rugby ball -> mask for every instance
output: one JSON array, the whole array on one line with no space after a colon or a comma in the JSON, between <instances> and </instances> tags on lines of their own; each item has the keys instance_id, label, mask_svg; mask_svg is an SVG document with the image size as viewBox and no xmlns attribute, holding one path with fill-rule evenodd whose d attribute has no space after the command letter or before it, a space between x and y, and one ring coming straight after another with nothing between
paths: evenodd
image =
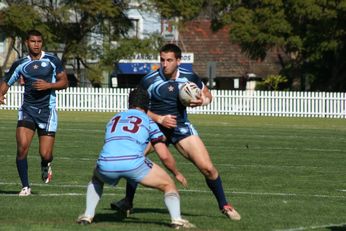
<instances>
[{"instance_id":1,"label":"rugby ball","mask_svg":"<svg viewBox=\"0 0 346 231\"><path fill-rule=\"evenodd\" d=\"M181 102L184 106L189 106L191 100L197 99L197 95L198 97L201 95L201 91L195 83L191 82L186 82L182 84L179 90L179 98Z\"/></svg>"}]
</instances>

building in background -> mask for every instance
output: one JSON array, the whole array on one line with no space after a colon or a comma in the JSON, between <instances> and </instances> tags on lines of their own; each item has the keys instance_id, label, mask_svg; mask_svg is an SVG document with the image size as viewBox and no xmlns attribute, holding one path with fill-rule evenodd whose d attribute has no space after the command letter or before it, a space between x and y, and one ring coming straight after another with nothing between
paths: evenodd
<instances>
[{"instance_id":1,"label":"building in background","mask_svg":"<svg viewBox=\"0 0 346 231\"><path fill-rule=\"evenodd\" d=\"M177 44L185 51L192 52L194 56L193 70L206 82L209 87L219 89L228 89L245 90L247 85L252 88L256 83L247 84L248 81L259 81L267 76L271 74L277 74L281 68L276 51L268 52L266 59L262 61L249 59L245 54L241 53L241 49L239 45L231 42L229 36L229 28L226 27L214 33L210 28L210 20L203 19L188 22L183 26L183 30L179 31L179 34Z\"/></svg>"},{"instance_id":2,"label":"building in background","mask_svg":"<svg viewBox=\"0 0 346 231\"><path fill-rule=\"evenodd\" d=\"M161 18L157 12L147 12L142 10L138 7L138 3L134 0L131 4L131 8L126 13L133 23L133 28L128 34L132 37L136 37L142 39L154 33L159 34L168 42L174 43L180 46L183 52L183 56L182 65L186 68L195 71L210 88L215 89L231 89L244 90L249 88L253 89L258 81L270 74L277 74L281 68L276 51L268 52L267 58L262 61L256 60L252 60L242 54L239 45L231 42L229 38L229 28L224 28L214 33L210 28L210 20L202 19L186 22L180 31L176 28L177 18L172 21ZM132 87L136 86L144 75L159 68L159 56L146 56L138 54L129 59L125 60L120 60L116 65L115 70L112 74L104 73L101 82L101 87ZM0 32L0 65L3 69L1 73L5 72L6 66L4 63L10 64L21 55L13 51L9 54L8 50L13 45L21 52L21 43L17 41L17 44L12 44L12 41ZM79 86L90 87L91 84L86 76L85 69L81 67L81 73L75 73L75 66L78 66L75 60L69 60L66 66L66 68L71 80L78 74L78 84L75 80L72 86ZM102 47L103 35L95 35L94 33L90 35L90 42ZM89 65L90 64L99 62L97 58L88 60ZM5 6L0 2L0 8ZM55 52L59 55L59 51Z\"/></svg>"},{"instance_id":3,"label":"building in background","mask_svg":"<svg viewBox=\"0 0 346 231\"><path fill-rule=\"evenodd\" d=\"M211 89L253 90L256 86L256 82L260 81L270 74L278 74L281 68L278 56L277 51L268 52L266 59L262 61L249 59L245 54L241 53L241 49L239 45L231 42L229 38L229 28L224 28L214 33L210 28L210 20L198 20L187 22L180 31L174 26L176 22L172 22L161 18L153 12L148 13L140 12L138 18L144 22L148 19L152 19L148 25L151 28L156 28L155 31L160 30L160 34L167 42L171 42L180 46L185 55L182 61L186 68L194 70ZM159 61L158 57L142 57L139 55L131 60L121 60L118 65L118 73L120 73L117 79L115 74L111 75L112 83L112 87L131 87L135 86L143 75L159 67ZM131 12L134 16L136 11ZM144 31L146 27L143 22Z\"/></svg>"}]
</instances>

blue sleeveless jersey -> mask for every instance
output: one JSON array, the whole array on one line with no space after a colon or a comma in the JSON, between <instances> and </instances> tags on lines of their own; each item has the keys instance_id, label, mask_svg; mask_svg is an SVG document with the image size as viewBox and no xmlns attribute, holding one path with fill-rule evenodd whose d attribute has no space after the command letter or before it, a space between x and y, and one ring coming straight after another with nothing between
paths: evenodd
<instances>
[{"instance_id":1,"label":"blue sleeveless jersey","mask_svg":"<svg viewBox=\"0 0 346 231\"><path fill-rule=\"evenodd\" d=\"M98 168L104 171L129 171L135 169L141 165L142 165L145 158L144 151L150 141L153 143L164 140L164 135L159 129L156 123L143 112L135 109L130 109L127 111L116 114L107 124L105 132L105 140L97 162Z\"/></svg>"},{"instance_id":2,"label":"blue sleeveless jersey","mask_svg":"<svg viewBox=\"0 0 346 231\"><path fill-rule=\"evenodd\" d=\"M183 123L189 120L187 118L186 107L182 105L179 99L179 89L182 84L188 81L196 83L199 88L202 89L204 85L200 78L195 73L179 67L178 72L179 72L178 77L174 80L166 79L161 69L161 68L143 77L140 83L141 86L148 91L150 98L150 105L149 109L153 112L160 115L165 115L169 114L177 116L177 123Z\"/></svg>"},{"instance_id":3,"label":"blue sleeveless jersey","mask_svg":"<svg viewBox=\"0 0 346 231\"><path fill-rule=\"evenodd\" d=\"M20 59L13 63L9 71L5 76L5 80L8 85L11 86L22 76L24 80L25 84L24 97L23 106L33 106L38 108L42 108L46 107L53 108L56 106L56 97L55 90L48 90L40 91L33 89L32 85L36 80L41 79L45 80L47 82L52 83L56 82L56 75L65 70L64 69L60 60L57 56L49 53L42 52L41 58L38 60L33 60L28 56Z\"/></svg>"}]
</instances>

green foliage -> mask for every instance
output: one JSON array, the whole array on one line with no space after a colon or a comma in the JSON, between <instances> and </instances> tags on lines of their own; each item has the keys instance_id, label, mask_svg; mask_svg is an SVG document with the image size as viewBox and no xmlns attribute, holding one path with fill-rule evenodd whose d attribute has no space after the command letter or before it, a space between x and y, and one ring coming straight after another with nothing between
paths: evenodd
<instances>
[{"instance_id":1,"label":"green foliage","mask_svg":"<svg viewBox=\"0 0 346 231\"><path fill-rule=\"evenodd\" d=\"M169 0L149 0L150 3L159 11L163 18L167 18L169 19L177 17L182 19L185 20L190 20L194 18L200 14L202 9L207 5L207 1L203 0L192 0L188 1L182 0L173 1Z\"/></svg>"},{"instance_id":2,"label":"green foliage","mask_svg":"<svg viewBox=\"0 0 346 231\"><path fill-rule=\"evenodd\" d=\"M0 11L2 21L1 24L1 30L5 32L10 37L14 38L18 36L24 39L26 35L26 31L31 29L36 28L41 31L45 34L45 39L48 43L52 41L51 39L52 35L48 31L48 26L42 23L42 19L35 9L33 7L23 3L24 2L19 2L21 3L15 5L11 5L8 7Z\"/></svg>"},{"instance_id":3,"label":"green foliage","mask_svg":"<svg viewBox=\"0 0 346 231\"><path fill-rule=\"evenodd\" d=\"M231 40L240 44L243 52L253 59L264 59L269 49L278 49L283 71L290 83L302 81L305 76L314 76L311 86L313 90L322 90L345 91L346 87L346 25L346 0L331 1L321 0L310 0L306 1L298 0L285 1L281 0L216 0L212 1L204 0L178 1L162 0L139 0L139 7L161 13L162 18L173 20L178 19L182 22L200 18L207 18L212 20L212 29L217 30L226 25L231 25L230 36ZM126 39L126 34L131 25L129 20L124 13L129 8L128 1L119 1L119 5L110 0L69 0L59 1L63 4L57 8L34 1L36 7L26 6L33 1L22 1L8 0L10 7L1 9L2 29L9 35L22 37L27 29L33 27L39 28L45 34L48 47L57 47L57 44L64 43L63 60L76 58L83 61L91 57L101 57L103 63L108 65L124 56L136 53L131 47L138 47L138 41L132 39L127 42L120 42L115 49L109 42ZM105 35L102 39L106 46L95 46L87 43L89 35L95 32ZM139 52L147 52L144 46L139 46ZM302 83L299 88L294 90L304 90ZM155 47L157 42L150 45L150 49ZM124 44L125 48L120 48L119 44ZM72 18L75 23L70 23ZM179 27L184 23L178 23Z\"/></svg>"},{"instance_id":4,"label":"green foliage","mask_svg":"<svg viewBox=\"0 0 346 231\"><path fill-rule=\"evenodd\" d=\"M110 46L106 44L107 48L101 57L102 64L108 66L112 66L121 59L130 59L133 55L137 54L146 55L156 55L159 48L163 45L164 41L163 41L161 36L157 34L154 34L144 39L139 39L135 38L131 39L123 38L125 39L119 39L116 46Z\"/></svg>"},{"instance_id":5,"label":"green foliage","mask_svg":"<svg viewBox=\"0 0 346 231\"><path fill-rule=\"evenodd\" d=\"M287 66L291 67L289 79L299 79L303 76L308 75L312 75L316 76L316 81L327 76L330 80L328 85L335 90L345 89L345 83L342 87L335 85L334 81L346 77L346 73L341 71L346 68L346 62L344 61L346 57L345 49L346 27L345 21L346 17L345 0L337 1L324 1L320 0L302 1L244 1L232 5L225 2L228 6L232 6L233 10L224 14L219 20L226 24L232 24L232 29L229 34L233 41L238 41L244 51L252 58L257 59L257 58L264 59L268 49L275 48L281 49L286 55L283 68L287 70ZM327 54L333 55L336 62L329 62L327 66L324 58ZM325 88L325 83L315 87L316 89ZM319 67L313 71L312 66Z\"/></svg>"},{"instance_id":6,"label":"green foliage","mask_svg":"<svg viewBox=\"0 0 346 231\"><path fill-rule=\"evenodd\" d=\"M101 87L101 85L103 77L103 72L105 71L105 67L102 66L98 64L94 65L90 65L88 69L88 78L91 83L93 87Z\"/></svg>"},{"instance_id":7,"label":"green foliage","mask_svg":"<svg viewBox=\"0 0 346 231\"><path fill-rule=\"evenodd\" d=\"M172 19L176 17L183 21L201 18L211 19L213 31L219 29L226 25L231 25L230 36L231 40L240 44L243 52L253 59L265 59L269 49L278 49L283 70L287 75L290 83L297 83L304 79L304 76L315 76L312 85L313 90L324 90L345 91L346 87L346 47L346 0L331 1L321 0L310 0L306 1L296 0L289 1L277 0L221 0L209 1L205 0L187 1L168 1L150 0L152 4L157 7L164 17ZM302 82L300 88L294 90L304 90Z\"/></svg>"},{"instance_id":8,"label":"green foliage","mask_svg":"<svg viewBox=\"0 0 346 231\"><path fill-rule=\"evenodd\" d=\"M151 44L145 39L141 45L141 40L128 38L127 33L132 27L132 21L123 13L130 8L126 1L120 1L119 4L115 4L110 0L88 0L84 1L76 0L64 0L56 7L52 2L44 1L11 1L7 1L9 6L1 9L0 14L2 19L1 30L14 38L19 37L24 41L27 30L34 28L38 29L43 33L47 50L51 51L62 52L62 60L65 64L70 60L76 60L80 64L75 67L76 73L81 73L80 68L83 64L88 71L91 82L97 83L98 80L96 72L100 72L111 69L116 61L134 53L138 48L137 52L147 51L159 41L155 41L154 36L150 38ZM96 60L101 59L100 63L106 66L90 66L87 62L88 59ZM120 41L116 49L112 48L111 41Z\"/></svg>"},{"instance_id":9,"label":"green foliage","mask_svg":"<svg viewBox=\"0 0 346 231\"><path fill-rule=\"evenodd\" d=\"M279 75L268 75L263 82L261 82L257 83L256 88L256 90L271 90L275 91L282 90L282 86L286 83L288 82L287 78L283 76Z\"/></svg>"}]
</instances>

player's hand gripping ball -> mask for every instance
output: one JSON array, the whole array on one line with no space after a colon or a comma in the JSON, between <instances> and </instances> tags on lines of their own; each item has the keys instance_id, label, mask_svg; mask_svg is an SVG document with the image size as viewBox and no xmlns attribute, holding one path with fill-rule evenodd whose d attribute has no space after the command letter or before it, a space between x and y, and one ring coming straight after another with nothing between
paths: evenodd
<instances>
[{"instance_id":1,"label":"player's hand gripping ball","mask_svg":"<svg viewBox=\"0 0 346 231\"><path fill-rule=\"evenodd\" d=\"M195 83L191 82L185 82L185 83L181 85L179 92L179 98L181 102L184 106L189 106L191 100L194 100L201 96L201 91Z\"/></svg>"}]
</instances>

